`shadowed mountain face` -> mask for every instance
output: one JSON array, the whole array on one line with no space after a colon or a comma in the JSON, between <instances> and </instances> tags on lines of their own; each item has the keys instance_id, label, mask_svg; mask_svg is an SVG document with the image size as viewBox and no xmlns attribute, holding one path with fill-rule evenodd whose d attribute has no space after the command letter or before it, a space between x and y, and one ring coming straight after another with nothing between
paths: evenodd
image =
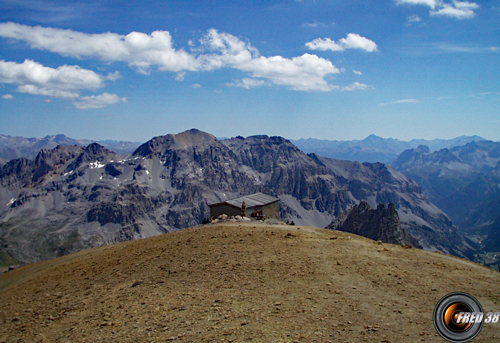
<instances>
[{"instance_id":1,"label":"shadowed mountain face","mask_svg":"<svg viewBox=\"0 0 500 343\"><path fill-rule=\"evenodd\" d=\"M260 191L280 198L280 214L284 220L293 220L298 224L325 227L336 217L364 199L374 208L379 203L394 203L403 227L425 248L473 258L474 245L457 232L446 215L423 196L418 185L387 165L341 161L305 154L287 140L280 137L254 136L246 138L238 137L220 141L210 134L193 129L179 134L156 137L140 146L132 155L124 158L97 144L82 147L70 146L41 151L35 160L21 159L10 161L0 170L0 245L14 259L25 262L45 259L90 247L145 237L196 225L209 215L208 204L219 202Z\"/></svg>"}]
</instances>

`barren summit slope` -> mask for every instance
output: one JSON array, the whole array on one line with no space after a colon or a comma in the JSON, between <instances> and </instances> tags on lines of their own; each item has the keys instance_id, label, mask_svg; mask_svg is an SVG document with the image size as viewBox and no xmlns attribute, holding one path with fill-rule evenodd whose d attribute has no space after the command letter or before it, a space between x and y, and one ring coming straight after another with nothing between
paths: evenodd
<instances>
[{"instance_id":1,"label":"barren summit slope","mask_svg":"<svg viewBox=\"0 0 500 343\"><path fill-rule=\"evenodd\" d=\"M217 342L444 342L436 333L432 323L433 307L442 296L454 291L465 291L476 297L486 311L500 312L499 273L468 261L450 256L375 242L352 234L318 228L234 223L200 227L93 249L51 260L28 265L0 276L0 342ZM492 342L500 340L500 324L485 326L474 342Z\"/></svg>"}]
</instances>

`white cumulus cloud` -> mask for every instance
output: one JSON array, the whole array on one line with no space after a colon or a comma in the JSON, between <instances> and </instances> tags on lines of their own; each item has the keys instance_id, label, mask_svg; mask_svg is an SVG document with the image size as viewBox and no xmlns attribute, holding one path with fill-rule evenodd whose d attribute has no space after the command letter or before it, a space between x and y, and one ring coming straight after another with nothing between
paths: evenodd
<instances>
[{"instance_id":1,"label":"white cumulus cloud","mask_svg":"<svg viewBox=\"0 0 500 343\"><path fill-rule=\"evenodd\" d=\"M201 40L202 46L199 50L203 52L199 57L204 70L212 70L226 67L230 67L238 69L243 64L247 63L253 59L259 57L259 53L258 50L249 44L230 34L226 33L221 33L214 29L210 29L205 37Z\"/></svg>"},{"instance_id":2,"label":"white cumulus cloud","mask_svg":"<svg viewBox=\"0 0 500 343\"><path fill-rule=\"evenodd\" d=\"M104 93L96 96L84 96L79 98L79 99L74 101L75 107L79 109L85 109L102 108L120 102L127 103L127 98L121 98L115 94Z\"/></svg>"},{"instance_id":3,"label":"white cumulus cloud","mask_svg":"<svg viewBox=\"0 0 500 343\"><path fill-rule=\"evenodd\" d=\"M363 50L367 52L372 52L377 51L377 44L371 40L370 40L355 33L349 33L346 38L341 38L338 43L328 37L323 39L319 38L305 44L309 49L314 50L319 50L324 51L328 50L335 51L343 51L347 49L358 49Z\"/></svg>"},{"instance_id":4,"label":"white cumulus cloud","mask_svg":"<svg viewBox=\"0 0 500 343\"><path fill-rule=\"evenodd\" d=\"M102 76L90 70L83 69L77 66L70 66L66 65L55 68L46 67L39 63L31 60L26 60L22 63L11 62L0 60L0 83L14 84L18 86L16 90L21 93L44 96L53 98L70 99L75 100L75 106L79 108L92 108L85 104L101 101L101 103L107 103L112 104L109 93L104 96L80 97L80 91L85 90L96 90L105 86L105 81L110 80L114 80L119 77L118 73L109 74L108 76Z\"/></svg>"},{"instance_id":5,"label":"white cumulus cloud","mask_svg":"<svg viewBox=\"0 0 500 343\"><path fill-rule=\"evenodd\" d=\"M17 88L18 92L22 93L52 97L56 98L71 99L79 97L79 93L74 91L67 91L55 88L45 87L35 86L37 85L25 84L27 85L22 85Z\"/></svg>"},{"instance_id":6,"label":"white cumulus cloud","mask_svg":"<svg viewBox=\"0 0 500 343\"><path fill-rule=\"evenodd\" d=\"M338 88L327 81L328 76L340 73L339 69L334 66L331 61L308 53L298 56L289 58L281 56L263 56L250 43L230 34L211 29L207 33L200 41L198 46L190 42L190 52L174 48L172 37L168 31L155 31L150 34L135 32L123 35L113 33L89 34L74 31L53 28L35 27L13 23L0 23L0 37L26 41L30 47L49 51L63 55L79 58L96 58L109 62L124 62L139 72L147 74L154 65L164 71L176 72L176 80L183 81L186 71L212 71L224 68L232 68L247 73L249 77L264 81L275 85L284 86L297 91L327 91ZM77 89L93 89L101 87L104 81L119 77L119 74L112 74L105 78L91 71L86 70L87 74L81 84L88 86L62 87L48 87L46 82L19 82L30 86L22 89L27 92L70 98L77 94ZM339 40L338 45L343 49L361 49L367 51L376 51L377 44L357 34L351 33ZM65 73L76 72L76 67L64 66ZM90 80L91 76L95 79L93 88ZM246 86L251 87L247 80ZM73 82L78 85L76 78ZM81 68L80 73L85 71Z\"/></svg>"},{"instance_id":7,"label":"white cumulus cloud","mask_svg":"<svg viewBox=\"0 0 500 343\"><path fill-rule=\"evenodd\" d=\"M303 91L326 91L330 90L330 85L325 79L325 75L341 73L330 61L319 57L315 55L306 54L290 59L279 56L267 57L259 57L241 65L239 69L250 72L254 78L266 78L277 85L287 86L294 90Z\"/></svg>"},{"instance_id":8,"label":"white cumulus cloud","mask_svg":"<svg viewBox=\"0 0 500 343\"><path fill-rule=\"evenodd\" d=\"M0 59L0 83L19 84L18 91L26 93L65 98L73 98L78 96L78 91L83 89L94 90L104 86L104 81L109 79L90 70L83 69L77 66L70 66L66 65L55 68L46 67L32 60L25 60L23 63L9 62Z\"/></svg>"},{"instance_id":9,"label":"white cumulus cloud","mask_svg":"<svg viewBox=\"0 0 500 343\"><path fill-rule=\"evenodd\" d=\"M150 35L138 32L132 32L127 35L121 35L114 33L88 34L74 31L53 28L35 27L10 22L0 24L0 36L20 40L26 41L31 48L46 50L66 56L81 58L86 57L92 57L107 61L122 61L142 72L147 73L151 65L156 65L162 70L175 71L200 69L198 63L194 57L183 50L176 50L173 46L172 37L168 31L154 31Z\"/></svg>"},{"instance_id":10,"label":"white cumulus cloud","mask_svg":"<svg viewBox=\"0 0 500 343\"><path fill-rule=\"evenodd\" d=\"M9 94L6 94L2 96L2 99L11 100L14 98L13 95Z\"/></svg>"},{"instance_id":11,"label":"white cumulus cloud","mask_svg":"<svg viewBox=\"0 0 500 343\"><path fill-rule=\"evenodd\" d=\"M444 16L453 17L459 19L467 19L475 17L476 13L475 14L474 9L480 8L478 4L466 2L455 1L451 4L444 4L439 8L430 12L431 15L436 16Z\"/></svg>"},{"instance_id":12,"label":"white cumulus cloud","mask_svg":"<svg viewBox=\"0 0 500 343\"><path fill-rule=\"evenodd\" d=\"M430 7L430 16L443 16L452 17L458 19L467 19L472 18L476 16L475 10L481 7L476 3L465 1L452 0L451 2L445 2L442 0L394 0L399 4L421 5L425 5Z\"/></svg>"},{"instance_id":13,"label":"white cumulus cloud","mask_svg":"<svg viewBox=\"0 0 500 343\"><path fill-rule=\"evenodd\" d=\"M312 41L305 44L309 49L314 50L318 50L325 51L329 50L334 51L343 51L346 49L329 38L320 39L322 38L317 38Z\"/></svg>"},{"instance_id":14,"label":"white cumulus cloud","mask_svg":"<svg viewBox=\"0 0 500 343\"><path fill-rule=\"evenodd\" d=\"M204 69L209 70L225 67L229 67L250 73L253 78L266 79L276 85L286 86L294 90L303 91L325 91L330 90L330 85L325 79L326 75L335 74L340 72L329 60L313 55L307 53L301 56L291 58L287 58L280 56L273 56L269 57L261 56L256 48L234 36L226 33L220 33L215 30L209 30L208 34L202 42L204 47L211 52L200 57L203 61Z\"/></svg>"}]
</instances>

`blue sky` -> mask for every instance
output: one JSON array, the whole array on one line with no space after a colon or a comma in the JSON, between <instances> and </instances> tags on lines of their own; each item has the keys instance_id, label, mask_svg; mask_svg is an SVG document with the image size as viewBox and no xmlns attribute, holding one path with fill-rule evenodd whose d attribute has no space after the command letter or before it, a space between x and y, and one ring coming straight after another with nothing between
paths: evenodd
<instances>
[{"instance_id":1,"label":"blue sky","mask_svg":"<svg viewBox=\"0 0 500 343\"><path fill-rule=\"evenodd\" d=\"M361 139L371 134L405 140L416 138L451 138L462 135L479 135L497 142L500 138L500 1L405 0L361 1L284 0L280 1L84 1L1 0L0 5L0 134L36 137L61 133L76 138L145 141L155 136L197 128L220 137L245 136L258 134L277 135L293 139L309 137L336 140Z\"/></svg>"}]
</instances>

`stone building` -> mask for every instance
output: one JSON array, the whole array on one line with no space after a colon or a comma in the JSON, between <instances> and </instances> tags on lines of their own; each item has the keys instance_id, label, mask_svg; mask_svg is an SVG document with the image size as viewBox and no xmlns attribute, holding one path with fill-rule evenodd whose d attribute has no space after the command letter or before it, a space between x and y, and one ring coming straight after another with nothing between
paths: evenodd
<instances>
[{"instance_id":1,"label":"stone building","mask_svg":"<svg viewBox=\"0 0 500 343\"><path fill-rule=\"evenodd\" d=\"M262 193L253 194L229 200L219 203L209 205L210 209L210 216L216 219L219 215L224 214L231 216L241 215L243 202L245 202L246 208L246 217L257 217L259 214L267 218L279 218L279 199Z\"/></svg>"}]
</instances>

